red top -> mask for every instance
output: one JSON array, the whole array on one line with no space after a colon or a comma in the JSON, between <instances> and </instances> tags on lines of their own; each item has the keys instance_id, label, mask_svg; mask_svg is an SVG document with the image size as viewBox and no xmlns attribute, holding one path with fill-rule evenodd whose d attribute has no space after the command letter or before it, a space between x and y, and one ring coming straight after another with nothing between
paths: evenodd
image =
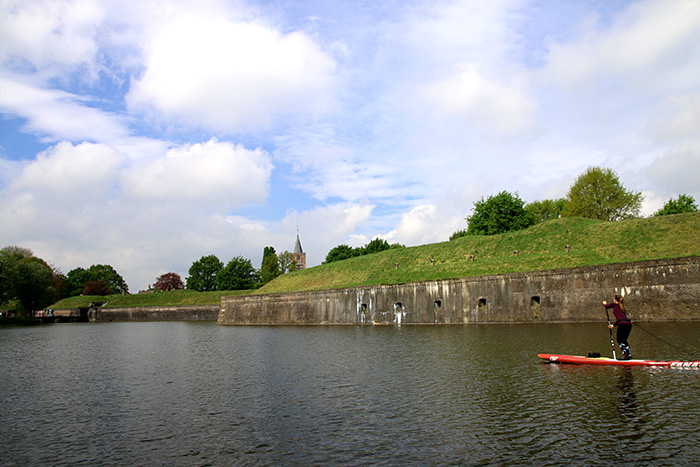
<instances>
[{"instance_id":1,"label":"red top","mask_svg":"<svg viewBox=\"0 0 700 467\"><path fill-rule=\"evenodd\" d=\"M608 309L612 308L614 316L616 320L613 325L616 326L620 323L627 323L631 324L631 320L627 317L624 311L623 311L618 303L612 302L614 303L609 303L604 305L605 308Z\"/></svg>"}]
</instances>

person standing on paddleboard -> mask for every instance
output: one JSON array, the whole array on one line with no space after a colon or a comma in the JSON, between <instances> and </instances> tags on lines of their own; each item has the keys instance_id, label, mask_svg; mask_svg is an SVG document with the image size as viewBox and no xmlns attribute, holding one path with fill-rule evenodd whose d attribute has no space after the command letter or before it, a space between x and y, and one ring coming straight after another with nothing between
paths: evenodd
<instances>
[{"instance_id":1,"label":"person standing on paddleboard","mask_svg":"<svg viewBox=\"0 0 700 467\"><path fill-rule=\"evenodd\" d=\"M617 327L617 339L622 355L621 359L626 360L631 359L631 351L628 340L632 327L632 321L627 317L625 307L623 303L623 297L615 294L613 303L609 304L603 300L603 304L606 309L612 308L614 316L616 320L613 324L609 324L609 328Z\"/></svg>"}]
</instances>

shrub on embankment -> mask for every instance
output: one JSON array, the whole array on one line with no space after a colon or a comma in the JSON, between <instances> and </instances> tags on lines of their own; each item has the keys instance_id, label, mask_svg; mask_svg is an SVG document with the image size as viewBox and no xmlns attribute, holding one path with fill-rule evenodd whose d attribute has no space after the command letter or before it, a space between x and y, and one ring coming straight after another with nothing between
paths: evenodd
<instances>
[{"instance_id":1,"label":"shrub on embankment","mask_svg":"<svg viewBox=\"0 0 700 467\"><path fill-rule=\"evenodd\" d=\"M700 256L700 213L674 215L610 222L579 218L563 218L541 223L524 230L491 236L465 236L452 241L390 250L322 265L281 275L256 291L230 291L200 292L185 290L149 294L78 297L62 300L50 308L71 309L97 302L109 301L109 307L135 307L217 305L223 296L301 291L448 279L493 274L567 268L678 257ZM568 253L564 245L570 245Z\"/></svg>"}]
</instances>

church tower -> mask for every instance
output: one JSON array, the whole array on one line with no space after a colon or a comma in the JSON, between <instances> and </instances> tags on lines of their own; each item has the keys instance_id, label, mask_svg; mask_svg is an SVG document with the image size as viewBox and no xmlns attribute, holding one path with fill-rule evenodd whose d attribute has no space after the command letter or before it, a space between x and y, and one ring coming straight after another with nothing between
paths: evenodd
<instances>
[{"instance_id":1,"label":"church tower","mask_svg":"<svg viewBox=\"0 0 700 467\"><path fill-rule=\"evenodd\" d=\"M297 266L297 270L306 269L306 253L304 253L301 244L299 236L299 232L297 228L297 234L296 239L293 256Z\"/></svg>"}]
</instances>

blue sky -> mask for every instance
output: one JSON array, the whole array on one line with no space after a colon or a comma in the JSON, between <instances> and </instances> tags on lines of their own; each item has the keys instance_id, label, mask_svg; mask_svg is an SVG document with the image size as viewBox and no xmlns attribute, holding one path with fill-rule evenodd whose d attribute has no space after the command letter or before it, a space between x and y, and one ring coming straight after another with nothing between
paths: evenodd
<instances>
[{"instance_id":1,"label":"blue sky","mask_svg":"<svg viewBox=\"0 0 700 467\"><path fill-rule=\"evenodd\" d=\"M377 237L409 246L448 240L451 233L464 227L474 201L507 189L528 201L564 197L575 178L593 164L614 169L626 187L645 194L643 213L649 215L681 192L700 199L700 4L693 0L629 1L283 1L0 0L0 246L22 245L66 272L81 265L112 264L135 292L153 283L158 275L172 270L186 277L190 264L204 255L214 254L224 261L243 255L259 267L264 246L292 251L297 227L310 265L320 264L331 247L344 243L358 247Z\"/></svg>"}]
</instances>

